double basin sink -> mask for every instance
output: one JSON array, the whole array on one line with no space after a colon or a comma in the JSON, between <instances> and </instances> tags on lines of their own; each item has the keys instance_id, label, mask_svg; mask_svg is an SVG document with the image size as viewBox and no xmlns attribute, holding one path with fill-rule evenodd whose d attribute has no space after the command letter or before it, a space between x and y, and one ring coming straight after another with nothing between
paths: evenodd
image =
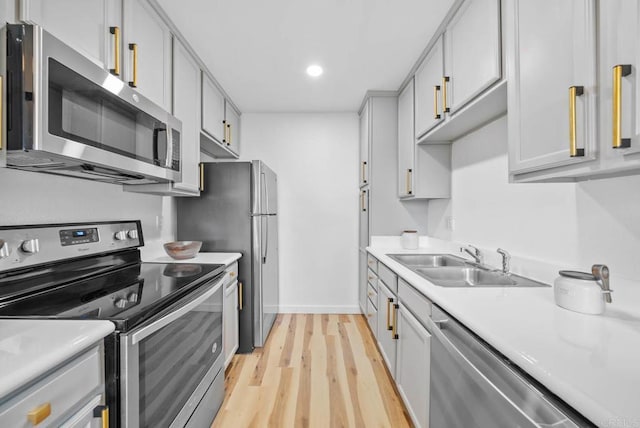
<instances>
[{"instance_id":1,"label":"double basin sink","mask_svg":"<svg viewBox=\"0 0 640 428\"><path fill-rule=\"evenodd\" d=\"M506 274L501 271L495 270L468 261L462 258L445 254L386 254L391 258L438 286L447 287L548 287L549 285L513 274Z\"/></svg>"}]
</instances>

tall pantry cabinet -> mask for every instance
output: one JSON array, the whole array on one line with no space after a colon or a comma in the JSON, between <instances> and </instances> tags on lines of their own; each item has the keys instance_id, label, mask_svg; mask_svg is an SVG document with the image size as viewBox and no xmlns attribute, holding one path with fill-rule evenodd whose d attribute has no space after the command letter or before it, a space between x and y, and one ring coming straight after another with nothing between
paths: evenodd
<instances>
[{"instance_id":1,"label":"tall pantry cabinet","mask_svg":"<svg viewBox=\"0 0 640 428\"><path fill-rule=\"evenodd\" d=\"M362 312L366 314L367 292L367 266L366 247L370 245L370 236L398 236L406 229L416 230L420 233L426 233L427 214L426 201L402 201L397 198L398 180L398 98L396 92L369 91L365 97L360 112L360 131L359 192L358 209L360 214L359 241L359 302Z\"/></svg>"}]
</instances>

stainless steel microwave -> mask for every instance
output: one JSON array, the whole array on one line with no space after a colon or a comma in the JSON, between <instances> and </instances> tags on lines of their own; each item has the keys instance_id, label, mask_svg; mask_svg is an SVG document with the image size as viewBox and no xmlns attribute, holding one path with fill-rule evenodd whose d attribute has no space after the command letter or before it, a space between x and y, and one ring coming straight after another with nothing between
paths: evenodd
<instances>
[{"instance_id":1,"label":"stainless steel microwave","mask_svg":"<svg viewBox=\"0 0 640 428\"><path fill-rule=\"evenodd\" d=\"M123 184L144 184L177 181L181 179L180 163L181 122L122 81L36 25L15 24L6 26L6 48L7 150L6 155L7 167Z\"/></svg>"}]
</instances>

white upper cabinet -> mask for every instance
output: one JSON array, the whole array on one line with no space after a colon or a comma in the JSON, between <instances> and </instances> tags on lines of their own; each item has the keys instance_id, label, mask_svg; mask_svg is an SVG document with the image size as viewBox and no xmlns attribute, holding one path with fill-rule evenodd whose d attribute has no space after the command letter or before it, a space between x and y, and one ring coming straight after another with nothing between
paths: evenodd
<instances>
[{"instance_id":1,"label":"white upper cabinet","mask_svg":"<svg viewBox=\"0 0 640 428\"><path fill-rule=\"evenodd\" d=\"M203 87L202 104L202 129L221 144L225 139L227 129L225 123L225 99L223 94L213 82L203 72L202 83Z\"/></svg>"},{"instance_id":2,"label":"white upper cabinet","mask_svg":"<svg viewBox=\"0 0 640 428\"><path fill-rule=\"evenodd\" d=\"M508 26L508 103L509 167L511 175L583 162L595 159L597 119L596 110L597 91L596 68L596 19L595 0L550 0L534 1L508 0L507 20Z\"/></svg>"},{"instance_id":3,"label":"white upper cabinet","mask_svg":"<svg viewBox=\"0 0 640 428\"><path fill-rule=\"evenodd\" d=\"M109 70L118 68L116 56L118 37L117 32L121 30L122 0L20 0L19 7L19 16L20 20L37 24L41 26L47 31L104 68Z\"/></svg>"},{"instance_id":4,"label":"white upper cabinet","mask_svg":"<svg viewBox=\"0 0 640 428\"><path fill-rule=\"evenodd\" d=\"M398 96L398 197L411 197L413 193L413 181L415 148L414 129L414 83L412 79Z\"/></svg>"},{"instance_id":5,"label":"white upper cabinet","mask_svg":"<svg viewBox=\"0 0 640 428\"><path fill-rule=\"evenodd\" d=\"M618 168L626 168L633 164L637 167L638 156L632 156L640 152L640 74L638 67L640 63L640 8L638 0L608 0L599 2L600 54L600 133L604 155L609 165Z\"/></svg>"},{"instance_id":6,"label":"white upper cabinet","mask_svg":"<svg viewBox=\"0 0 640 428\"><path fill-rule=\"evenodd\" d=\"M370 139L370 113L369 100L367 100L360 114L360 131L359 136L360 140L359 144L360 150L360 162L359 166L360 178L360 187L369 184L369 173L371 164L369 155Z\"/></svg>"},{"instance_id":7,"label":"white upper cabinet","mask_svg":"<svg viewBox=\"0 0 640 428\"><path fill-rule=\"evenodd\" d=\"M125 80L146 97L169 111L171 107L171 62L172 58L171 49L171 42L172 38L170 30L146 0L125 0L124 5L124 23L123 27L124 45L123 59L126 66Z\"/></svg>"},{"instance_id":8,"label":"white upper cabinet","mask_svg":"<svg viewBox=\"0 0 640 428\"><path fill-rule=\"evenodd\" d=\"M228 149L234 153L239 155L240 133L240 115L229 101L225 99L225 115L224 124L226 128L226 134L223 142L227 145Z\"/></svg>"},{"instance_id":9,"label":"white upper cabinet","mask_svg":"<svg viewBox=\"0 0 640 428\"><path fill-rule=\"evenodd\" d=\"M444 119L442 88L444 77L443 38L442 35L436 42L423 61L415 75L415 138L417 139L429 131Z\"/></svg>"},{"instance_id":10,"label":"white upper cabinet","mask_svg":"<svg viewBox=\"0 0 640 428\"><path fill-rule=\"evenodd\" d=\"M199 180L200 142L199 138L200 128L200 108L201 88L200 69L197 63L191 56L187 50L178 40L174 40L173 53L173 73L174 77L173 94L173 114L182 121L181 148L181 160L182 182L173 184L176 188L194 192L199 195Z\"/></svg>"},{"instance_id":11,"label":"white upper cabinet","mask_svg":"<svg viewBox=\"0 0 640 428\"><path fill-rule=\"evenodd\" d=\"M444 44L445 48L445 81L442 90L443 96L446 90L446 106L452 115L458 110L493 84L501 79L501 59L500 0L467 0L462 5L446 28Z\"/></svg>"}]
</instances>

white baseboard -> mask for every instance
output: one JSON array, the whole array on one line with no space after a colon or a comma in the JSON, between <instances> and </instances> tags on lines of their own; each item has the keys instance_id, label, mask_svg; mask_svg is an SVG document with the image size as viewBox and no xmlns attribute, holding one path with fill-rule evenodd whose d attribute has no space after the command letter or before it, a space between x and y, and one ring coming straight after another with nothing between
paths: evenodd
<instances>
[{"instance_id":1,"label":"white baseboard","mask_svg":"<svg viewBox=\"0 0 640 428\"><path fill-rule=\"evenodd\" d=\"M332 306L316 306L308 305L310 306L300 305L280 305L279 310L280 313L291 313L314 314L358 314L362 313L358 305Z\"/></svg>"}]
</instances>

